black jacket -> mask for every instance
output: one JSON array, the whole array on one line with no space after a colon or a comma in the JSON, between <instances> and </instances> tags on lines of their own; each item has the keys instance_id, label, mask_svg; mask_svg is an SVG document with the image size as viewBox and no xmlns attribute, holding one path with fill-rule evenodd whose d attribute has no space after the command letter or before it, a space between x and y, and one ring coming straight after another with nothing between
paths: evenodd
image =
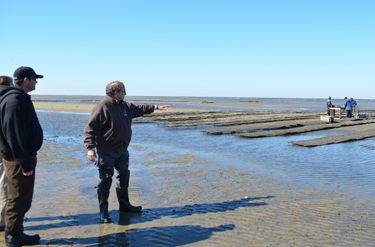
<instances>
[{"instance_id":1,"label":"black jacket","mask_svg":"<svg viewBox=\"0 0 375 247\"><path fill-rule=\"evenodd\" d=\"M33 105L30 96L21 89L17 87L0 85L0 146L0 150L4 159L9 160L15 160L21 166L22 170L26 173L33 170L32 164L30 156L35 155L42 145L43 141L43 132L38 119Z\"/></svg>"}]
</instances>

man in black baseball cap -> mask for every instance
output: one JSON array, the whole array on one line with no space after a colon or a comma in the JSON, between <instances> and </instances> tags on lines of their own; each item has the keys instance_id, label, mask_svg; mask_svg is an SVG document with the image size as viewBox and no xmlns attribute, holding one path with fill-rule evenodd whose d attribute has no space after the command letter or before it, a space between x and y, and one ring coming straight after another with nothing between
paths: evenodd
<instances>
[{"instance_id":1,"label":"man in black baseball cap","mask_svg":"<svg viewBox=\"0 0 375 247\"><path fill-rule=\"evenodd\" d=\"M31 77L36 79L41 78L43 78L43 75L40 75L36 74L34 70L30 67L28 67L22 66L15 70L14 75L14 80L21 80L25 78L29 78Z\"/></svg>"},{"instance_id":2,"label":"man in black baseball cap","mask_svg":"<svg viewBox=\"0 0 375 247\"><path fill-rule=\"evenodd\" d=\"M32 91L35 90L36 82L37 84L37 79L43 78L43 75L40 75L36 74L34 70L30 67L28 67L22 66L15 70L14 75L14 84L21 89L27 93Z\"/></svg>"},{"instance_id":3,"label":"man in black baseball cap","mask_svg":"<svg viewBox=\"0 0 375 247\"><path fill-rule=\"evenodd\" d=\"M8 178L8 200L5 211L5 241L7 247L18 247L24 245L36 245L40 239L40 235L26 235L23 231L23 218L31 206L35 180L35 169L37 160L36 156L43 143L43 132L30 97L28 93L34 90L38 79L44 76L36 74L32 68L28 67L19 67L14 73L14 87L8 87L0 88L0 112L2 117L0 119L0 151L3 156L3 162L6 174Z\"/></svg>"}]
</instances>

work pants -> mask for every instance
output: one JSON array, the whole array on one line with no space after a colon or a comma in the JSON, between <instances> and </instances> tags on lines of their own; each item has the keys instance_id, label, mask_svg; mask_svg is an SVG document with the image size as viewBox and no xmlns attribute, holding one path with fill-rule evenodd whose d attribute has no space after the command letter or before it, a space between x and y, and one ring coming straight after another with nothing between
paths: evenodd
<instances>
[{"instance_id":1,"label":"work pants","mask_svg":"<svg viewBox=\"0 0 375 247\"><path fill-rule=\"evenodd\" d=\"M101 180L110 178L112 181L112 177L114 174L115 168L118 173L117 177L118 181L118 186L120 186L126 182L127 184L127 178L129 163L129 152L123 146L119 152L109 151L97 151L99 159L98 158L99 174ZM128 186L123 186L126 187Z\"/></svg>"},{"instance_id":2,"label":"work pants","mask_svg":"<svg viewBox=\"0 0 375 247\"><path fill-rule=\"evenodd\" d=\"M346 110L347 114L347 117L350 118L352 117L351 110Z\"/></svg>"},{"instance_id":3,"label":"work pants","mask_svg":"<svg viewBox=\"0 0 375 247\"><path fill-rule=\"evenodd\" d=\"M108 207L108 203L107 199L109 195L110 189L112 182L112 178L114 174L114 169L116 169L118 173L117 177L118 181L117 188L123 188L128 187L129 179L129 169L128 171L129 163L129 152L123 146L119 152L109 151L97 151L98 155L99 178L101 179L98 185L98 189L99 203L102 210Z\"/></svg>"},{"instance_id":4,"label":"work pants","mask_svg":"<svg viewBox=\"0 0 375 247\"><path fill-rule=\"evenodd\" d=\"M0 165L0 227L4 227L5 225L5 208L7 203L8 197L8 191L7 193L8 188L7 183L8 183L6 174L5 173L5 169L1 158Z\"/></svg>"},{"instance_id":5,"label":"work pants","mask_svg":"<svg viewBox=\"0 0 375 247\"><path fill-rule=\"evenodd\" d=\"M32 161L33 170L33 174L30 176L24 176L21 168L17 161L9 161L3 158L3 163L5 167L6 176L8 177L8 201L5 212L5 217L6 229L10 231L20 229L22 229L23 225L23 220L26 212L30 209L33 195L35 179L35 169L37 160L35 155L30 157Z\"/></svg>"}]
</instances>

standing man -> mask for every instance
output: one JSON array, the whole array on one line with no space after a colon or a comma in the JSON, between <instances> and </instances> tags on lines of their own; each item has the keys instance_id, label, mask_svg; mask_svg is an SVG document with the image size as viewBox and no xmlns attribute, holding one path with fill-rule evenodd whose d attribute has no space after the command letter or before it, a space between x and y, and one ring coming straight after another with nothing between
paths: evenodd
<instances>
[{"instance_id":1,"label":"standing man","mask_svg":"<svg viewBox=\"0 0 375 247\"><path fill-rule=\"evenodd\" d=\"M331 96L329 96L327 102L327 115L330 116L330 107L332 107Z\"/></svg>"},{"instance_id":2,"label":"standing man","mask_svg":"<svg viewBox=\"0 0 375 247\"><path fill-rule=\"evenodd\" d=\"M349 118L351 118L352 104L349 98L348 100L346 96L345 99L344 97L345 103L344 107L346 110L348 119Z\"/></svg>"},{"instance_id":3,"label":"standing man","mask_svg":"<svg viewBox=\"0 0 375 247\"><path fill-rule=\"evenodd\" d=\"M0 91L0 110L1 114L0 125L0 150L3 156L3 162L8 180L8 201L5 212L5 239L7 247L15 247L36 244L40 239L39 235L30 236L23 233L23 220L24 216L31 206L35 179L36 155L42 145L43 139L43 133L30 97L28 93L34 90L38 79L44 76L36 74L32 68L28 67L19 67L14 73L14 81L15 87L2 87Z\"/></svg>"},{"instance_id":4,"label":"standing man","mask_svg":"<svg viewBox=\"0 0 375 247\"><path fill-rule=\"evenodd\" d=\"M8 189L7 182L7 178L2 160L2 154L0 151L0 231L4 231L5 229L5 209L8 198L7 187ZM0 76L0 92L4 87L8 87L13 85L13 81L11 77L5 76Z\"/></svg>"},{"instance_id":5,"label":"standing man","mask_svg":"<svg viewBox=\"0 0 375 247\"><path fill-rule=\"evenodd\" d=\"M88 150L88 159L94 163L96 156L95 147L98 155L99 177L100 181L97 187L101 223L112 223L108 211L108 199L112 182L112 177L116 168L118 174L118 183L116 189L120 212L141 212L142 206L132 206L129 201L128 189L130 176L129 165L129 154L127 149L131 140L132 132L131 126L133 118L152 113L155 109L164 110L170 105L156 106L158 105L137 105L124 101L126 93L124 84L119 81L115 81L107 85L105 98L101 101L93 108L89 121L84 130L83 140Z\"/></svg>"}]
</instances>

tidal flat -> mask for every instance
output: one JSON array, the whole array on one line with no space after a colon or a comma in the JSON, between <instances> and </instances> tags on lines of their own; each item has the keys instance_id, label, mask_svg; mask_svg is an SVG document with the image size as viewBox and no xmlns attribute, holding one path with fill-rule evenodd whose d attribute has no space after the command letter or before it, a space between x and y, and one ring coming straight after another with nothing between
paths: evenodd
<instances>
[{"instance_id":1,"label":"tidal flat","mask_svg":"<svg viewBox=\"0 0 375 247\"><path fill-rule=\"evenodd\" d=\"M203 124L192 126L168 126L179 118L190 116L182 122L196 121L187 113L213 114L204 109L178 109L150 115L133 123L133 138L129 148L131 177L129 192L132 204L141 205L144 209L140 214L119 214L115 190L115 177L113 183L109 203L113 224L99 224L99 211L95 188L99 180L97 169L86 157L87 153L82 140L83 129L89 118L90 106L73 114L76 104L57 103L59 110L48 106L48 101L36 104L37 113L45 134L44 143L38 155L35 191L32 207L26 216L25 232L41 234L40 246L334 246L373 245L375 241L375 222L374 211L375 187L373 180L375 173L375 138L369 138L362 140L308 148L294 145L289 142L353 133L374 128L372 124L353 126L288 135L259 138L245 138L235 134L244 134L250 127L237 133L214 135L206 133L240 127L207 124L207 116L202 118ZM265 118L276 119L279 111L262 111L253 110L252 115L260 114L255 119ZM288 112L294 120L304 114L317 118L326 111ZM227 121L230 117L221 108L221 113ZM243 121L244 116L237 116L238 121ZM368 116L373 117L370 110ZM153 115L159 119L151 119Z\"/></svg>"}]
</instances>

